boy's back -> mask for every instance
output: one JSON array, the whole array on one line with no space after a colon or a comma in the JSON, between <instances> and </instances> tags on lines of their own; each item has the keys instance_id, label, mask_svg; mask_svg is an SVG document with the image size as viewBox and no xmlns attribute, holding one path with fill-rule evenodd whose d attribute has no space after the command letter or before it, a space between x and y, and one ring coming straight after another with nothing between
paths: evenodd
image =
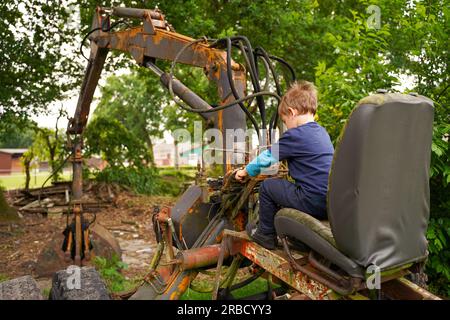
<instances>
[{"instance_id":1,"label":"boy's back","mask_svg":"<svg viewBox=\"0 0 450 320\"><path fill-rule=\"evenodd\" d=\"M309 122L294 128L287 129L277 143L272 146L271 152L275 159L279 161L287 159L290 176L295 180L296 186L302 189L306 195L327 196L328 175L330 170L334 149L329 136L325 129L316 122Z\"/></svg>"}]
</instances>

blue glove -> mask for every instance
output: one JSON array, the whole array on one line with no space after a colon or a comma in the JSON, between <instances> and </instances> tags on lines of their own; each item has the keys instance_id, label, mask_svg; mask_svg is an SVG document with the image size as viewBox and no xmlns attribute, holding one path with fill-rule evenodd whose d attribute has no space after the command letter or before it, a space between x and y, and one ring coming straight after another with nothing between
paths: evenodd
<instances>
[{"instance_id":1,"label":"blue glove","mask_svg":"<svg viewBox=\"0 0 450 320\"><path fill-rule=\"evenodd\" d=\"M248 172L249 176L253 177L259 175L261 171L261 168L266 168L278 162L279 161L275 158L274 158L270 151L271 150L266 150L263 152L249 163L246 167L246 171Z\"/></svg>"}]
</instances>

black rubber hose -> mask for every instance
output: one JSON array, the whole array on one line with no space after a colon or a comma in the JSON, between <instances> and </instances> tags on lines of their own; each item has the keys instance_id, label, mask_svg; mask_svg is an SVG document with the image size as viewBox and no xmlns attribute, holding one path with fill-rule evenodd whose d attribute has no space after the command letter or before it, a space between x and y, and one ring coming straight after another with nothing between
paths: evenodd
<instances>
[{"instance_id":1,"label":"black rubber hose","mask_svg":"<svg viewBox=\"0 0 450 320\"><path fill-rule=\"evenodd\" d=\"M95 28L91 30L86 34L81 42L80 47L80 54L88 61L90 60L84 55L83 50L83 45L86 40L88 36L94 32L103 29L100 27L96 27L98 28Z\"/></svg>"},{"instance_id":2,"label":"black rubber hose","mask_svg":"<svg viewBox=\"0 0 450 320\"><path fill-rule=\"evenodd\" d=\"M175 102L183 109L190 112L197 113L208 113L215 112L234 106L239 103L245 101L250 100L256 97L267 96L271 96L275 98L279 101L280 103L281 99L277 94L267 91L262 91L260 92L251 94L237 100L231 102L224 105L218 106L217 107L205 110L199 109L195 109L185 106L181 103L178 101L174 99ZM169 92L174 98L174 93L169 90Z\"/></svg>"},{"instance_id":3,"label":"black rubber hose","mask_svg":"<svg viewBox=\"0 0 450 320\"><path fill-rule=\"evenodd\" d=\"M260 73L258 63L258 55L257 57L255 50L253 53L252 51L253 58L255 62L255 73L258 80L260 79Z\"/></svg>"},{"instance_id":4,"label":"black rubber hose","mask_svg":"<svg viewBox=\"0 0 450 320\"><path fill-rule=\"evenodd\" d=\"M241 51L247 66L250 66L250 62L248 57L246 53L244 51L244 45L240 41L237 45L235 44L233 45ZM253 101L253 99L247 103L247 107L248 109L251 105ZM252 80L253 82L253 79Z\"/></svg>"},{"instance_id":5,"label":"black rubber hose","mask_svg":"<svg viewBox=\"0 0 450 320\"><path fill-rule=\"evenodd\" d=\"M295 71L290 64L283 59L279 57L272 55L268 55L268 57L272 60L274 60L285 66L290 72L292 77L291 81L289 83L296 81L296 76ZM262 56L262 54L258 53L257 54L258 56ZM248 50L248 48L244 48L246 49L247 52Z\"/></svg>"},{"instance_id":6,"label":"black rubber hose","mask_svg":"<svg viewBox=\"0 0 450 320\"><path fill-rule=\"evenodd\" d=\"M176 104L186 111L197 113L205 113L216 112L233 106L238 103L245 101L250 100L256 97L261 97L265 95L275 97L280 103L281 99L277 94L267 91L256 92L247 96L223 105L213 108L205 110L200 110L191 108L186 106L181 102L176 99L172 87L172 81L171 81L174 71L175 65L182 53L189 47L195 44L206 40L202 38L193 41L187 44L178 52L171 65L168 84L168 88L169 92ZM225 39L221 39L219 40L214 40L214 43L209 46L211 47L217 46L219 42ZM212 39L206 39L208 41L212 41Z\"/></svg>"},{"instance_id":7,"label":"black rubber hose","mask_svg":"<svg viewBox=\"0 0 450 320\"><path fill-rule=\"evenodd\" d=\"M290 64L281 58L272 55L268 55L269 58L278 62L285 66L290 72L292 77L292 78L290 82L292 82L296 81L296 75L294 70ZM258 55L260 55L259 53Z\"/></svg>"},{"instance_id":8,"label":"black rubber hose","mask_svg":"<svg viewBox=\"0 0 450 320\"><path fill-rule=\"evenodd\" d=\"M248 67L248 69L254 90L255 90L256 93L258 90L256 90L257 86L256 81L257 83L258 79L255 72L252 61L249 56L247 52L243 51L242 51L245 60ZM238 37L230 37L226 38L222 38L215 41L210 47L213 48L219 47L218 48L222 49L226 48L226 43L227 39L233 40L232 41L232 45L234 45L238 48L240 49L239 43L240 44L242 44L243 40L239 39L235 39ZM223 47L220 45L224 43ZM239 44L234 43L236 42ZM248 45L248 43L245 44Z\"/></svg>"},{"instance_id":9,"label":"black rubber hose","mask_svg":"<svg viewBox=\"0 0 450 320\"><path fill-rule=\"evenodd\" d=\"M230 87L235 99L239 99L240 98L233 81L232 71L231 64L231 42L230 38L227 38L226 43L227 41L227 47L226 51L227 55L226 61L227 59L227 74L229 82ZM257 133L258 139L260 142L260 130L258 124L253 116L249 111L244 105L241 101L239 104L240 108L244 111L252 123Z\"/></svg>"},{"instance_id":10,"label":"black rubber hose","mask_svg":"<svg viewBox=\"0 0 450 320\"><path fill-rule=\"evenodd\" d=\"M292 77L290 82L287 78L286 81L288 84L296 80L295 72L291 65L284 60L276 56L268 55L266 51L263 48L259 47L254 50L253 57L253 61L255 60L254 58L259 56L263 58L269 66L276 85L278 95L281 96L281 88L279 82L278 77L272 65L270 60L274 60L285 66L290 72ZM273 129L278 121L278 109L271 118L269 122L269 141L271 141L271 133ZM243 52L246 57L252 50L251 46L249 47L247 41L243 40L247 44L247 48L240 47L241 51L247 51L247 53ZM258 67L255 63L255 67L257 75L256 78L259 79ZM244 38L242 37L235 37L238 38ZM252 69L252 67L249 68Z\"/></svg>"},{"instance_id":11,"label":"black rubber hose","mask_svg":"<svg viewBox=\"0 0 450 320\"><path fill-rule=\"evenodd\" d=\"M233 41L236 40L240 40L244 42L246 45L248 49L248 55L250 63L250 71L253 72L253 76L255 77L255 81L253 81L255 92L260 92L261 90L259 83L259 80L256 73L256 68L255 61L251 44L247 37L243 36L237 36L229 38ZM266 116L265 103L263 98L262 97L258 97L256 98L258 105L258 106L261 116L262 124L262 128L267 129L266 122Z\"/></svg>"},{"instance_id":12,"label":"black rubber hose","mask_svg":"<svg viewBox=\"0 0 450 320\"><path fill-rule=\"evenodd\" d=\"M271 55L269 53L268 57L272 60L274 60L283 65L290 71L292 79L288 82L290 83L296 81L296 76L295 71L291 65L288 62L281 58L277 56ZM262 56L262 54L260 53L256 53L257 56ZM245 46L245 51L249 51L250 50L246 47ZM222 40L224 39L219 39Z\"/></svg>"},{"instance_id":13,"label":"black rubber hose","mask_svg":"<svg viewBox=\"0 0 450 320\"><path fill-rule=\"evenodd\" d=\"M255 48L255 55L259 52L261 53L263 59L265 59L268 64L271 73L274 80L277 92L277 93L280 97L282 95L281 88L279 81L278 76L273 66L267 53L263 48L259 47ZM271 143L272 131L276 124L278 120L278 107L274 114L271 118L269 122L269 140Z\"/></svg>"},{"instance_id":14,"label":"black rubber hose","mask_svg":"<svg viewBox=\"0 0 450 320\"><path fill-rule=\"evenodd\" d=\"M80 47L80 49L79 49L82 56L88 61L90 60L84 55L83 50L83 45L89 35L96 31L101 30L103 30L103 32L108 32L114 28L118 25L122 23L126 24L129 28L130 27L128 23L127 22L123 20L119 20L113 24L108 28L104 30L103 29L102 27L98 27L91 30L86 34L81 42Z\"/></svg>"},{"instance_id":15,"label":"black rubber hose","mask_svg":"<svg viewBox=\"0 0 450 320\"><path fill-rule=\"evenodd\" d=\"M233 291L241 288L251 283L261 276L265 271L266 270L262 269L255 274L246 279L239 283L233 285L228 289L231 291Z\"/></svg>"},{"instance_id":16,"label":"black rubber hose","mask_svg":"<svg viewBox=\"0 0 450 320\"><path fill-rule=\"evenodd\" d=\"M271 72L276 86L277 94L281 96L282 95L281 88L278 78L278 76L272 64L271 63L270 58L266 51L262 48L261 47L257 47L255 50L256 55L260 51L262 55L262 58L265 59L269 66L269 68Z\"/></svg>"},{"instance_id":17,"label":"black rubber hose","mask_svg":"<svg viewBox=\"0 0 450 320\"><path fill-rule=\"evenodd\" d=\"M232 45L241 50L242 53L245 61L248 68L248 70L254 91L254 92L258 92L260 91L259 82L259 78L256 72L249 54L244 50L241 49L244 47L243 40L239 39L236 39L232 41ZM229 38L225 38L220 40L226 40ZM258 104L258 109L261 110L261 109Z\"/></svg>"}]
</instances>

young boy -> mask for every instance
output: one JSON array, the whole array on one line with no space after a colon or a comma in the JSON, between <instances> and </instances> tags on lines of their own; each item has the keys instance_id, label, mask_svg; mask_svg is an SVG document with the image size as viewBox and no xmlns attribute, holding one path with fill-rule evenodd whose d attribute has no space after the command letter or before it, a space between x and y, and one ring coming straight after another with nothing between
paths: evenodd
<instances>
[{"instance_id":1,"label":"young boy","mask_svg":"<svg viewBox=\"0 0 450 320\"><path fill-rule=\"evenodd\" d=\"M311 82L301 81L292 85L282 98L278 111L281 119L288 128L277 143L273 144L269 149L263 152L243 169L236 172L235 178L240 182L247 176L257 176L262 170L281 160L287 159L290 176L295 180L295 184L283 179L271 178L262 182L259 192L259 223L257 227L248 225L247 231L253 240L267 249L276 249L276 233L274 227L274 217L278 210L283 207L293 208L309 214L318 219L326 219L326 198L328 182L328 176L331 165L334 150L329 136L325 129L315 122L314 118L317 108L317 89Z\"/></svg>"}]
</instances>

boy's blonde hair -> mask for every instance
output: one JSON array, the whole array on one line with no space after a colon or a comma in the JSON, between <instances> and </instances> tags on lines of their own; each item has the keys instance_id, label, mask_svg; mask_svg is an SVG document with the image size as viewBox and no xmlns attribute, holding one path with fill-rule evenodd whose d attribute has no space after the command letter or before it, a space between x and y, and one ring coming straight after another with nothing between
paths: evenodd
<instances>
[{"instance_id":1,"label":"boy's blonde hair","mask_svg":"<svg viewBox=\"0 0 450 320\"><path fill-rule=\"evenodd\" d=\"M283 96L278 111L280 115L289 115L288 107L298 111L300 115L301 114L311 113L311 114L315 115L317 108L317 90L316 86L312 83L307 81L301 81L297 82L294 82Z\"/></svg>"}]
</instances>

